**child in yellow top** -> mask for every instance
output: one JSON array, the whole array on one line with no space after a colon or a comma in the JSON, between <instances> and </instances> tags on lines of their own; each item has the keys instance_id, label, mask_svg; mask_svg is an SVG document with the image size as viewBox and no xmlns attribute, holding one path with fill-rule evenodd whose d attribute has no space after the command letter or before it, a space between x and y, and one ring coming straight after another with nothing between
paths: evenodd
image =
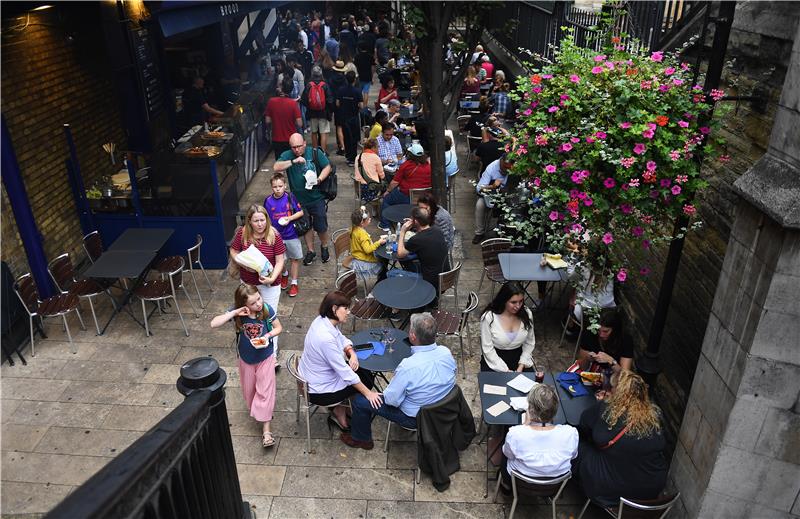
<instances>
[{"instance_id":1,"label":"child in yellow top","mask_svg":"<svg viewBox=\"0 0 800 519\"><path fill-rule=\"evenodd\" d=\"M385 244L388 238L382 237L377 241L373 242L365 227L370 224L371 218L364 205L362 206L351 214L351 225L350 252L353 258L351 267L362 276L375 275L379 275L382 268L381 264L373 253L379 247Z\"/></svg>"}]
</instances>

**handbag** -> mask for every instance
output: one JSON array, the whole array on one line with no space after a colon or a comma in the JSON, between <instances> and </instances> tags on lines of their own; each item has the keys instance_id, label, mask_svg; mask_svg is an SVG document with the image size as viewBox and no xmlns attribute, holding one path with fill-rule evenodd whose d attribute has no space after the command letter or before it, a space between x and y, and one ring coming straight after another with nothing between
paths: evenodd
<instances>
[{"instance_id":1,"label":"handbag","mask_svg":"<svg viewBox=\"0 0 800 519\"><path fill-rule=\"evenodd\" d=\"M363 164L362 158L362 154L359 154L358 158L360 170L362 175L366 181L366 186L368 190L378 195L382 195L385 191L387 186L385 179L377 181L372 180L365 174L365 170Z\"/></svg>"},{"instance_id":2,"label":"handbag","mask_svg":"<svg viewBox=\"0 0 800 519\"><path fill-rule=\"evenodd\" d=\"M335 165L329 162L330 168L330 172L328 176L314 187L314 189L318 189L323 195L327 202L332 201L335 199L338 193L338 184ZM318 159L318 149L314 148L312 151L312 159L317 171L321 172L322 168L320 166Z\"/></svg>"},{"instance_id":3,"label":"handbag","mask_svg":"<svg viewBox=\"0 0 800 519\"><path fill-rule=\"evenodd\" d=\"M295 232L298 237L305 235L311 228L311 223L310 216L304 210L301 218L297 219L292 222ZM292 211L292 205L291 201L294 196L290 193L287 197L287 210L290 217L294 214Z\"/></svg>"}]
</instances>

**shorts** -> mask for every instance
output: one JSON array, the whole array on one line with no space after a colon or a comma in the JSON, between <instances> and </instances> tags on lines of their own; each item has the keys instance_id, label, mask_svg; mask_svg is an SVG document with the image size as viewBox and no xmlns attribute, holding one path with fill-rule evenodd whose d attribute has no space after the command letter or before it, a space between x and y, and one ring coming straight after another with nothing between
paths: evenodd
<instances>
[{"instance_id":1,"label":"shorts","mask_svg":"<svg viewBox=\"0 0 800 519\"><path fill-rule=\"evenodd\" d=\"M360 81L362 94L368 94L371 87L372 83L371 81L362 81L361 83Z\"/></svg>"},{"instance_id":2,"label":"shorts","mask_svg":"<svg viewBox=\"0 0 800 519\"><path fill-rule=\"evenodd\" d=\"M312 223L312 229L318 233L322 233L328 231L327 213L327 209L324 198L309 204L303 204L303 211L310 216Z\"/></svg>"},{"instance_id":3,"label":"shorts","mask_svg":"<svg viewBox=\"0 0 800 519\"><path fill-rule=\"evenodd\" d=\"M331 129L331 125L329 120L324 118L310 118L310 128L312 133L329 133Z\"/></svg>"},{"instance_id":4,"label":"shorts","mask_svg":"<svg viewBox=\"0 0 800 519\"><path fill-rule=\"evenodd\" d=\"M284 244L286 249L286 255L288 259L293 259L297 260L303 258L303 253L301 241L299 238L293 238L295 239L284 240Z\"/></svg>"}]
</instances>

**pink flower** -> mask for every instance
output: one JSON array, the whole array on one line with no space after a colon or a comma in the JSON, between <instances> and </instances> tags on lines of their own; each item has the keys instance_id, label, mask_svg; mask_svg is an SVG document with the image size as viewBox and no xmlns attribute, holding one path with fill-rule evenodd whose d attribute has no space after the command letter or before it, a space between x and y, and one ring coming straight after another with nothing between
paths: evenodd
<instances>
[{"instance_id":1,"label":"pink flower","mask_svg":"<svg viewBox=\"0 0 800 519\"><path fill-rule=\"evenodd\" d=\"M681 192L681 187L678 185L673 185L671 189L671 193L675 196L679 195Z\"/></svg>"},{"instance_id":2,"label":"pink flower","mask_svg":"<svg viewBox=\"0 0 800 519\"><path fill-rule=\"evenodd\" d=\"M660 180L660 185L662 188L666 188L670 186L671 184L671 180L666 178Z\"/></svg>"},{"instance_id":3,"label":"pink flower","mask_svg":"<svg viewBox=\"0 0 800 519\"><path fill-rule=\"evenodd\" d=\"M683 206L683 213L690 217L696 214L696 209L693 205L689 204L687 204Z\"/></svg>"},{"instance_id":4,"label":"pink flower","mask_svg":"<svg viewBox=\"0 0 800 519\"><path fill-rule=\"evenodd\" d=\"M669 76L675 73L676 71L676 69L672 67L667 67L663 72L665 76Z\"/></svg>"},{"instance_id":5,"label":"pink flower","mask_svg":"<svg viewBox=\"0 0 800 519\"><path fill-rule=\"evenodd\" d=\"M557 169L557 167L556 166L552 164L549 164L545 166L545 171L548 173L555 173Z\"/></svg>"},{"instance_id":6,"label":"pink flower","mask_svg":"<svg viewBox=\"0 0 800 519\"><path fill-rule=\"evenodd\" d=\"M607 56L605 55L597 55L593 58L595 62L601 62L605 60Z\"/></svg>"},{"instance_id":7,"label":"pink flower","mask_svg":"<svg viewBox=\"0 0 800 519\"><path fill-rule=\"evenodd\" d=\"M566 94L562 94L558 97L563 101L571 99L570 98L570 96Z\"/></svg>"},{"instance_id":8,"label":"pink flower","mask_svg":"<svg viewBox=\"0 0 800 519\"><path fill-rule=\"evenodd\" d=\"M533 182L534 186L539 187L541 183L541 179L538 177L537 177L533 179Z\"/></svg>"},{"instance_id":9,"label":"pink flower","mask_svg":"<svg viewBox=\"0 0 800 519\"><path fill-rule=\"evenodd\" d=\"M563 152L567 152L571 151L573 147L572 144L568 143L563 143L560 147L560 151Z\"/></svg>"},{"instance_id":10,"label":"pink flower","mask_svg":"<svg viewBox=\"0 0 800 519\"><path fill-rule=\"evenodd\" d=\"M591 198L587 197L586 197L583 202L585 206L589 207L590 206L593 204L593 200Z\"/></svg>"},{"instance_id":11,"label":"pink flower","mask_svg":"<svg viewBox=\"0 0 800 519\"><path fill-rule=\"evenodd\" d=\"M640 180L637 178L632 178L628 183L629 186L632 187L639 187L640 183Z\"/></svg>"},{"instance_id":12,"label":"pink flower","mask_svg":"<svg viewBox=\"0 0 800 519\"><path fill-rule=\"evenodd\" d=\"M571 232L578 234L582 232L584 228L581 224L577 223L573 224L570 226Z\"/></svg>"},{"instance_id":13,"label":"pink flower","mask_svg":"<svg viewBox=\"0 0 800 519\"><path fill-rule=\"evenodd\" d=\"M619 124L620 128L625 129L627 129L631 127L631 123L626 121Z\"/></svg>"},{"instance_id":14,"label":"pink flower","mask_svg":"<svg viewBox=\"0 0 800 519\"><path fill-rule=\"evenodd\" d=\"M594 143L596 141L594 137L588 136L585 139L587 143Z\"/></svg>"},{"instance_id":15,"label":"pink flower","mask_svg":"<svg viewBox=\"0 0 800 519\"><path fill-rule=\"evenodd\" d=\"M700 127L699 132L700 130L701 134L706 135L710 133L710 128L706 126L702 126L704 127Z\"/></svg>"},{"instance_id":16,"label":"pink flower","mask_svg":"<svg viewBox=\"0 0 800 519\"><path fill-rule=\"evenodd\" d=\"M681 86L684 82L684 80L678 78L674 78L672 81L673 85L677 86Z\"/></svg>"},{"instance_id":17,"label":"pink flower","mask_svg":"<svg viewBox=\"0 0 800 519\"><path fill-rule=\"evenodd\" d=\"M532 114L532 110L529 108L530 109L526 109L523 113L523 115L528 116L530 116Z\"/></svg>"},{"instance_id":18,"label":"pink flower","mask_svg":"<svg viewBox=\"0 0 800 519\"><path fill-rule=\"evenodd\" d=\"M616 181L612 178L609 177L604 180L604 185L607 189L611 189L616 186Z\"/></svg>"},{"instance_id":19,"label":"pink flower","mask_svg":"<svg viewBox=\"0 0 800 519\"><path fill-rule=\"evenodd\" d=\"M633 149L633 152L638 155L641 155L646 152L646 145L642 143L636 143Z\"/></svg>"},{"instance_id":20,"label":"pink flower","mask_svg":"<svg viewBox=\"0 0 800 519\"><path fill-rule=\"evenodd\" d=\"M614 240L613 241L613 236L610 232L606 232L602 237L602 242L607 245L611 244Z\"/></svg>"},{"instance_id":21,"label":"pink flower","mask_svg":"<svg viewBox=\"0 0 800 519\"><path fill-rule=\"evenodd\" d=\"M631 205L627 203L622 203L619 207L622 213L626 215L631 214L631 213L633 209Z\"/></svg>"},{"instance_id":22,"label":"pink flower","mask_svg":"<svg viewBox=\"0 0 800 519\"><path fill-rule=\"evenodd\" d=\"M677 123L680 127L685 128L689 127L689 123L685 121L681 120L680 119Z\"/></svg>"},{"instance_id":23,"label":"pink flower","mask_svg":"<svg viewBox=\"0 0 800 519\"><path fill-rule=\"evenodd\" d=\"M578 83L580 82L580 78L578 75L572 74L569 79L570 79L570 81L574 83Z\"/></svg>"},{"instance_id":24,"label":"pink flower","mask_svg":"<svg viewBox=\"0 0 800 519\"><path fill-rule=\"evenodd\" d=\"M584 194L577 189L574 189L574 188L569 191L569 196L571 199L578 198L579 198L580 195L583 195L585 198L585 194Z\"/></svg>"},{"instance_id":25,"label":"pink flower","mask_svg":"<svg viewBox=\"0 0 800 519\"><path fill-rule=\"evenodd\" d=\"M544 79L552 79L553 77L553 75L551 74L543 74L541 77Z\"/></svg>"},{"instance_id":26,"label":"pink flower","mask_svg":"<svg viewBox=\"0 0 800 519\"><path fill-rule=\"evenodd\" d=\"M619 282L625 282L627 278L627 273L625 269L621 269L617 274L616 277Z\"/></svg>"},{"instance_id":27,"label":"pink flower","mask_svg":"<svg viewBox=\"0 0 800 519\"><path fill-rule=\"evenodd\" d=\"M658 51L652 53L650 59L655 62L662 62L663 58L663 52Z\"/></svg>"},{"instance_id":28,"label":"pink flower","mask_svg":"<svg viewBox=\"0 0 800 519\"><path fill-rule=\"evenodd\" d=\"M537 134L535 138L535 144L542 146L546 145L548 143L548 139L546 135Z\"/></svg>"},{"instance_id":29,"label":"pink flower","mask_svg":"<svg viewBox=\"0 0 800 519\"><path fill-rule=\"evenodd\" d=\"M647 129L642 132L642 136L648 139L652 139L654 136L654 131L651 129Z\"/></svg>"},{"instance_id":30,"label":"pink flower","mask_svg":"<svg viewBox=\"0 0 800 519\"><path fill-rule=\"evenodd\" d=\"M725 95L724 91L719 89L712 89L710 93L710 95L714 101L718 101L722 99Z\"/></svg>"},{"instance_id":31,"label":"pink flower","mask_svg":"<svg viewBox=\"0 0 800 519\"><path fill-rule=\"evenodd\" d=\"M559 109L559 107L557 106L552 106L548 108L548 112L553 113L558 111Z\"/></svg>"},{"instance_id":32,"label":"pink flower","mask_svg":"<svg viewBox=\"0 0 800 519\"><path fill-rule=\"evenodd\" d=\"M632 236L637 237L641 237L643 234L643 230L640 226L636 226L631 229Z\"/></svg>"},{"instance_id":33,"label":"pink flower","mask_svg":"<svg viewBox=\"0 0 800 519\"><path fill-rule=\"evenodd\" d=\"M627 168L628 169L636 162L636 158L632 157L625 157L627 158L622 158L620 161L623 167Z\"/></svg>"},{"instance_id":34,"label":"pink flower","mask_svg":"<svg viewBox=\"0 0 800 519\"><path fill-rule=\"evenodd\" d=\"M606 139L607 135L605 132L601 131L597 131L596 133L595 131L595 137L602 140L605 139Z\"/></svg>"},{"instance_id":35,"label":"pink flower","mask_svg":"<svg viewBox=\"0 0 800 519\"><path fill-rule=\"evenodd\" d=\"M605 65L606 68L610 70L614 70L615 66L613 62L609 61L606 61L604 65Z\"/></svg>"},{"instance_id":36,"label":"pink flower","mask_svg":"<svg viewBox=\"0 0 800 519\"><path fill-rule=\"evenodd\" d=\"M580 142L580 139L577 137L571 137L569 141L576 144Z\"/></svg>"},{"instance_id":37,"label":"pink flower","mask_svg":"<svg viewBox=\"0 0 800 519\"><path fill-rule=\"evenodd\" d=\"M724 155L719 156L718 160L722 163L726 163L730 161L730 156L726 154Z\"/></svg>"},{"instance_id":38,"label":"pink flower","mask_svg":"<svg viewBox=\"0 0 800 519\"><path fill-rule=\"evenodd\" d=\"M642 245L643 249L649 249L651 244L650 240L645 239L643 240L642 241Z\"/></svg>"},{"instance_id":39,"label":"pink flower","mask_svg":"<svg viewBox=\"0 0 800 519\"><path fill-rule=\"evenodd\" d=\"M646 169L651 172L656 170L657 168L657 166L655 162L653 161L648 161L646 165Z\"/></svg>"},{"instance_id":40,"label":"pink flower","mask_svg":"<svg viewBox=\"0 0 800 519\"><path fill-rule=\"evenodd\" d=\"M688 181L688 176L686 175L677 175L675 179L675 182L680 184L684 183Z\"/></svg>"},{"instance_id":41,"label":"pink flower","mask_svg":"<svg viewBox=\"0 0 800 519\"><path fill-rule=\"evenodd\" d=\"M532 88L532 91L537 94L541 93L541 87L537 86L536 86Z\"/></svg>"},{"instance_id":42,"label":"pink flower","mask_svg":"<svg viewBox=\"0 0 800 519\"><path fill-rule=\"evenodd\" d=\"M551 211L549 214L549 218L551 221L555 221L559 219L559 213L556 211Z\"/></svg>"},{"instance_id":43,"label":"pink flower","mask_svg":"<svg viewBox=\"0 0 800 519\"><path fill-rule=\"evenodd\" d=\"M651 272L651 270L650 269L646 267L642 267L639 272L640 272L640 275L645 276L649 275Z\"/></svg>"},{"instance_id":44,"label":"pink flower","mask_svg":"<svg viewBox=\"0 0 800 519\"><path fill-rule=\"evenodd\" d=\"M670 90L671 89L671 85L667 84L663 84L659 86L658 90L661 92L666 92Z\"/></svg>"},{"instance_id":45,"label":"pink flower","mask_svg":"<svg viewBox=\"0 0 800 519\"><path fill-rule=\"evenodd\" d=\"M601 73L604 71L603 67L599 66L596 66L591 69L591 73L596 75Z\"/></svg>"},{"instance_id":46,"label":"pink flower","mask_svg":"<svg viewBox=\"0 0 800 519\"><path fill-rule=\"evenodd\" d=\"M640 84L640 88L645 89L650 89L652 85L652 82L650 81L641 81Z\"/></svg>"},{"instance_id":47,"label":"pink flower","mask_svg":"<svg viewBox=\"0 0 800 519\"><path fill-rule=\"evenodd\" d=\"M669 154L671 159L674 161L676 161L680 159L680 152L677 150L672 150Z\"/></svg>"}]
</instances>

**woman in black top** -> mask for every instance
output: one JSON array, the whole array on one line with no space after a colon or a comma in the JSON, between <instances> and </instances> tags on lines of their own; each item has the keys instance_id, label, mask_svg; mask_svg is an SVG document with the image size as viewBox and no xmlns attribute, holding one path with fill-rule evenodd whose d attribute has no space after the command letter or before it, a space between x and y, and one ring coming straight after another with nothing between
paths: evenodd
<instances>
[{"instance_id":1,"label":"woman in black top","mask_svg":"<svg viewBox=\"0 0 800 519\"><path fill-rule=\"evenodd\" d=\"M649 401L646 384L640 376L630 371L622 371L619 375L617 384L611 397L586 410L581 417L579 428L581 438L578 457L573 461L572 470L587 497L604 506L617 506L620 497L632 499L656 499L665 486L668 469L668 464L663 452L667 444L662 431L660 409Z\"/></svg>"},{"instance_id":2,"label":"woman in black top","mask_svg":"<svg viewBox=\"0 0 800 519\"><path fill-rule=\"evenodd\" d=\"M603 368L609 368L616 372L623 370L631 370L633 365L633 348L629 337L624 332L621 313L617 308L606 308L600 312L600 327L596 335L586 330L582 335L577 359L580 363L583 370L598 371Z\"/></svg>"}]
</instances>

